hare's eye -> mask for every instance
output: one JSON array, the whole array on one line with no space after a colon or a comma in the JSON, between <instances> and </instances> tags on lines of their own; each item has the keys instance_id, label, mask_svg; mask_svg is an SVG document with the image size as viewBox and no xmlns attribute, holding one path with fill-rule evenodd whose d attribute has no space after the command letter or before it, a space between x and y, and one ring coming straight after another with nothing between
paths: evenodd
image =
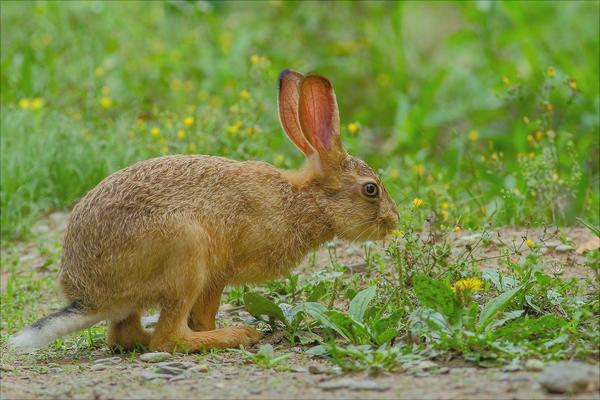
<instances>
[{"instance_id":1,"label":"hare's eye","mask_svg":"<svg viewBox=\"0 0 600 400\"><path fill-rule=\"evenodd\" d=\"M375 197L378 195L379 191L378 186L374 183L370 182L363 184L362 190L364 195L368 197Z\"/></svg>"}]
</instances>

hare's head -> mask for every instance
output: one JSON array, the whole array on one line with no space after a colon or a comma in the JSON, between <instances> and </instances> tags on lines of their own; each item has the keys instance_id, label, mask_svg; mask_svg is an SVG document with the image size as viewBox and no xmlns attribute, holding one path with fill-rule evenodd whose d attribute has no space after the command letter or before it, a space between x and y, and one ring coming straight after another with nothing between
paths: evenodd
<instances>
[{"instance_id":1,"label":"hare's head","mask_svg":"<svg viewBox=\"0 0 600 400\"><path fill-rule=\"evenodd\" d=\"M310 75L305 76L295 71L285 70L280 74L279 89L279 114L281 123L290 140L305 154L308 160L305 188L313 191L317 204L322 211L324 219L330 223L336 236L349 240L381 239L394 228L398 222L398 214L396 206L377 175L365 162L347 154L341 144L339 116L335 94L332 86L328 80L320 76Z\"/></svg>"}]
</instances>

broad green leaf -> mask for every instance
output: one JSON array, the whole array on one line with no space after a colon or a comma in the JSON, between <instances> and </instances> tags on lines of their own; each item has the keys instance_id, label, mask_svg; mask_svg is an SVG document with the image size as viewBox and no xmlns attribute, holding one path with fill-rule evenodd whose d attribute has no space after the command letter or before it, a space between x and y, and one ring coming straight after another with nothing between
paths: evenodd
<instances>
[{"instance_id":1,"label":"broad green leaf","mask_svg":"<svg viewBox=\"0 0 600 400\"><path fill-rule=\"evenodd\" d=\"M478 325L478 329L485 329L493 320L496 315L500 312L504 310L507 305L516 295L523 287L522 285L507 291L492 299L485 305L480 315Z\"/></svg>"},{"instance_id":2,"label":"broad green leaf","mask_svg":"<svg viewBox=\"0 0 600 400\"><path fill-rule=\"evenodd\" d=\"M463 306L457 298L450 287L446 282L440 280L436 280L426 275L420 274L416 274L413 280L414 291L421 304L425 307L435 310L443 314L452 325L459 320L463 310Z\"/></svg>"},{"instance_id":3,"label":"broad green leaf","mask_svg":"<svg viewBox=\"0 0 600 400\"><path fill-rule=\"evenodd\" d=\"M307 300L309 302L316 302L320 300L326 293L326 287L325 282L321 281L315 286L314 287L310 295Z\"/></svg>"},{"instance_id":4,"label":"broad green leaf","mask_svg":"<svg viewBox=\"0 0 600 400\"><path fill-rule=\"evenodd\" d=\"M270 320L278 320L287 325L288 323L286 318L281 308L279 307L273 302L260 294L252 292L244 293L244 304L247 311L255 317L259 318L263 315L269 316Z\"/></svg>"},{"instance_id":5,"label":"broad green leaf","mask_svg":"<svg viewBox=\"0 0 600 400\"><path fill-rule=\"evenodd\" d=\"M363 323L364 315L369 304L372 301L376 294L376 286L371 286L368 288L363 290L356 294L350 303L348 313L356 322Z\"/></svg>"},{"instance_id":6,"label":"broad green leaf","mask_svg":"<svg viewBox=\"0 0 600 400\"><path fill-rule=\"evenodd\" d=\"M326 313L327 311L326 307L319 303L309 302L303 303L303 311L321 324L323 327L328 328L333 330L350 342L350 339L345 332L336 325L329 317Z\"/></svg>"}]
</instances>

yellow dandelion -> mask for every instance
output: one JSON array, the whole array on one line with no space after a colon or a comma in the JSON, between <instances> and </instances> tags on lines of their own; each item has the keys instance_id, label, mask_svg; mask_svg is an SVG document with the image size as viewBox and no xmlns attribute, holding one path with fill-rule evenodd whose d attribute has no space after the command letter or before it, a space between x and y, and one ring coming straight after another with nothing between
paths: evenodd
<instances>
[{"instance_id":1,"label":"yellow dandelion","mask_svg":"<svg viewBox=\"0 0 600 400\"><path fill-rule=\"evenodd\" d=\"M477 141L479 137L479 132L476 130L471 130L468 135L468 139L473 142Z\"/></svg>"},{"instance_id":2,"label":"yellow dandelion","mask_svg":"<svg viewBox=\"0 0 600 400\"><path fill-rule=\"evenodd\" d=\"M541 130L537 130L535 133L536 140L538 140L538 141L542 139L544 135L544 132Z\"/></svg>"},{"instance_id":3,"label":"yellow dandelion","mask_svg":"<svg viewBox=\"0 0 600 400\"><path fill-rule=\"evenodd\" d=\"M425 167L424 166L420 164L416 164L413 168L415 173L420 176L424 175L425 171Z\"/></svg>"},{"instance_id":4,"label":"yellow dandelion","mask_svg":"<svg viewBox=\"0 0 600 400\"><path fill-rule=\"evenodd\" d=\"M533 248L535 244L534 244L533 240L529 239L527 239L526 242L527 247L531 249Z\"/></svg>"},{"instance_id":5,"label":"yellow dandelion","mask_svg":"<svg viewBox=\"0 0 600 400\"><path fill-rule=\"evenodd\" d=\"M195 143L190 143L187 147L187 151L191 153L192 153L196 152L197 148L197 147Z\"/></svg>"},{"instance_id":6,"label":"yellow dandelion","mask_svg":"<svg viewBox=\"0 0 600 400\"><path fill-rule=\"evenodd\" d=\"M227 131L228 133L233 134L237 133L242 126L242 122L238 121L233 125L228 126Z\"/></svg>"},{"instance_id":7,"label":"yellow dandelion","mask_svg":"<svg viewBox=\"0 0 600 400\"><path fill-rule=\"evenodd\" d=\"M259 63L260 59L260 57L258 55L254 54L252 55L251 55L249 59L252 64L256 64Z\"/></svg>"},{"instance_id":8,"label":"yellow dandelion","mask_svg":"<svg viewBox=\"0 0 600 400\"><path fill-rule=\"evenodd\" d=\"M30 105L32 110L37 110L41 109L44 105L45 104L43 99L38 97L31 100L31 104Z\"/></svg>"},{"instance_id":9,"label":"yellow dandelion","mask_svg":"<svg viewBox=\"0 0 600 400\"><path fill-rule=\"evenodd\" d=\"M284 163L285 159L285 157L281 154L277 154L274 159L275 164L280 164Z\"/></svg>"},{"instance_id":10,"label":"yellow dandelion","mask_svg":"<svg viewBox=\"0 0 600 400\"><path fill-rule=\"evenodd\" d=\"M481 154L480 159L482 162L486 161L486 158L483 154L482 156Z\"/></svg>"},{"instance_id":11,"label":"yellow dandelion","mask_svg":"<svg viewBox=\"0 0 600 400\"><path fill-rule=\"evenodd\" d=\"M110 108L112 104L112 100L108 97L104 97L106 96L100 98L99 103L101 106L102 107L106 109Z\"/></svg>"},{"instance_id":12,"label":"yellow dandelion","mask_svg":"<svg viewBox=\"0 0 600 400\"><path fill-rule=\"evenodd\" d=\"M441 207L444 210L448 210L449 208L449 203L447 202L442 202Z\"/></svg>"},{"instance_id":13,"label":"yellow dandelion","mask_svg":"<svg viewBox=\"0 0 600 400\"><path fill-rule=\"evenodd\" d=\"M414 198L412 202L414 207L417 208L421 207L423 205L424 201L422 199L418 198Z\"/></svg>"},{"instance_id":14,"label":"yellow dandelion","mask_svg":"<svg viewBox=\"0 0 600 400\"><path fill-rule=\"evenodd\" d=\"M248 90L244 89L239 94L240 98L244 99L248 99L252 96L250 96L250 92Z\"/></svg>"},{"instance_id":15,"label":"yellow dandelion","mask_svg":"<svg viewBox=\"0 0 600 400\"><path fill-rule=\"evenodd\" d=\"M502 81L505 85L509 85L510 83L510 79L506 76L502 76Z\"/></svg>"},{"instance_id":16,"label":"yellow dandelion","mask_svg":"<svg viewBox=\"0 0 600 400\"><path fill-rule=\"evenodd\" d=\"M96 77L102 77L105 73L105 69L102 67L98 67L95 69L95 73Z\"/></svg>"},{"instance_id":17,"label":"yellow dandelion","mask_svg":"<svg viewBox=\"0 0 600 400\"><path fill-rule=\"evenodd\" d=\"M29 99L25 98L20 100L19 101L19 107L22 109L29 109L31 106L31 102Z\"/></svg>"},{"instance_id":18,"label":"yellow dandelion","mask_svg":"<svg viewBox=\"0 0 600 400\"><path fill-rule=\"evenodd\" d=\"M453 286L454 290L459 293L463 293L467 292L471 293L481 291L483 287L483 281L478 278L465 278L467 279L462 279L456 282Z\"/></svg>"},{"instance_id":19,"label":"yellow dandelion","mask_svg":"<svg viewBox=\"0 0 600 400\"><path fill-rule=\"evenodd\" d=\"M552 173L552 178L554 181L558 181L559 179L559 175L555 172Z\"/></svg>"},{"instance_id":20,"label":"yellow dandelion","mask_svg":"<svg viewBox=\"0 0 600 400\"><path fill-rule=\"evenodd\" d=\"M577 83L576 79L572 78L570 78L568 82L569 87L574 90L578 89L577 88Z\"/></svg>"},{"instance_id":21,"label":"yellow dandelion","mask_svg":"<svg viewBox=\"0 0 600 400\"><path fill-rule=\"evenodd\" d=\"M491 159L495 161L499 160L498 159L498 154L495 152L494 151L491 155Z\"/></svg>"},{"instance_id":22,"label":"yellow dandelion","mask_svg":"<svg viewBox=\"0 0 600 400\"><path fill-rule=\"evenodd\" d=\"M549 78L553 78L555 75L555 71L554 67L550 66L547 69L547 75Z\"/></svg>"},{"instance_id":23,"label":"yellow dandelion","mask_svg":"<svg viewBox=\"0 0 600 400\"><path fill-rule=\"evenodd\" d=\"M530 159L534 159L535 157L535 153L533 152L529 152L528 154L528 158Z\"/></svg>"},{"instance_id":24,"label":"yellow dandelion","mask_svg":"<svg viewBox=\"0 0 600 400\"><path fill-rule=\"evenodd\" d=\"M160 137L161 133L160 129L157 127L153 127L150 131L152 137L156 138Z\"/></svg>"},{"instance_id":25,"label":"yellow dandelion","mask_svg":"<svg viewBox=\"0 0 600 400\"><path fill-rule=\"evenodd\" d=\"M399 173L397 169L392 169L389 173L389 177L392 179L397 179L399 175Z\"/></svg>"},{"instance_id":26,"label":"yellow dandelion","mask_svg":"<svg viewBox=\"0 0 600 400\"><path fill-rule=\"evenodd\" d=\"M194 118L190 116L184 118L183 122L185 126L192 126L194 123Z\"/></svg>"},{"instance_id":27,"label":"yellow dandelion","mask_svg":"<svg viewBox=\"0 0 600 400\"><path fill-rule=\"evenodd\" d=\"M553 107L551 103L549 102L544 102L544 106L546 111L547 112L549 113L553 111Z\"/></svg>"},{"instance_id":28,"label":"yellow dandelion","mask_svg":"<svg viewBox=\"0 0 600 400\"><path fill-rule=\"evenodd\" d=\"M532 143L534 140L534 136L530 134L530 135L527 136L527 139L529 143Z\"/></svg>"},{"instance_id":29,"label":"yellow dandelion","mask_svg":"<svg viewBox=\"0 0 600 400\"><path fill-rule=\"evenodd\" d=\"M186 136L186 134L184 130L181 130L177 131L177 136L179 140L184 140Z\"/></svg>"},{"instance_id":30,"label":"yellow dandelion","mask_svg":"<svg viewBox=\"0 0 600 400\"><path fill-rule=\"evenodd\" d=\"M248 135L253 135L255 131L255 128L251 127L247 127L249 128L245 128L247 129L245 130Z\"/></svg>"},{"instance_id":31,"label":"yellow dandelion","mask_svg":"<svg viewBox=\"0 0 600 400\"><path fill-rule=\"evenodd\" d=\"M453 229L453 232L459 232L461 231L461 227L457 225L457 227L456 225Z\"/></svg>"},{"instance_id":32,"label":"yellow dandelion","mask_svg":"<svg viewBox=\"0 0 600 400\"><path fill-rule=\"evenodd\" d=\"M392 230L391 233L394 236L401 238L403 238L405 235L403 231L399 230L395 229L397 230Z\"/></svg>"},{"instance_id":33,"label":"yellow dandelion","mask_svg":"<svg viewBox=\"0 0 600 400\"><path fill-rule=\"evenodd\" d=\"M442 219L447 220L449 216L449 212L446 210L442 210L441 213Z\"/></svg>"},{"instance_id":34,"label":"yellow dandelion","mask_svg":"<svg viewBox=\"0 0 600 400\"><path fill-rule=\"evenodd\" d=\"M349 133L350 134L352 135L356 134L359 130L359 124L356 122L352 122L347 125L347 129Z\"/></svg>"}]
</instances>

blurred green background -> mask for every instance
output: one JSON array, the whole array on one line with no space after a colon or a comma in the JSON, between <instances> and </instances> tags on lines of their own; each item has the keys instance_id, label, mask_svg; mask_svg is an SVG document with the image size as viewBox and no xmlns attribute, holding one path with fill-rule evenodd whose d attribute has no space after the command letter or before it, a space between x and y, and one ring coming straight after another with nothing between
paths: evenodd
<instances>
[{"instance_id":1,"label":"blurred green background","mask_svg":"<svg viewBox=\"0 0 600 400\"><path fill-rule=\"evenodd\" d=\"M573 224L578 216L598 224L599 174L599 1L495 2L248 2L43 2L1 2L1 225L3 241L26 237L32 224L44 212L69 206L111 172L144 158L173 153L211 153L239 159L262 159L283 167L300 167L303 158L281 133L276 113L277 75L284 68L321 73L331 80L338 96L345 147L377 168L400 207L404 224L419 228L423 223L474 228L487 224Z\"/></svg>"}]
</instances>

